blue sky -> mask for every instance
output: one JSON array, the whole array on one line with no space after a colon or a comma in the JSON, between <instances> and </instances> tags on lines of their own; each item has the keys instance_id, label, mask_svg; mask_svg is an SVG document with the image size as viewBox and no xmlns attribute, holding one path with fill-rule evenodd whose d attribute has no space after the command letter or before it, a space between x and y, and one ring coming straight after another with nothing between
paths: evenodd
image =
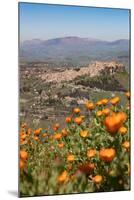
<instances>
[{"instance_id":1,"label":"blue sky","mask_svg":"<svg viewBox=\"0 0 134 200\"><path fill-rule=\"evenodd\" d=\"M119 39L129 39L129 10L117 9L96 8L88 7L67 6L53 5L41 4L23 3L19 3L20 17L20 40L22 41L36 38L45 40L53 38L70 36L87 37L95 38L105 40L111 41Z\"/></svg>"}]
</instances>

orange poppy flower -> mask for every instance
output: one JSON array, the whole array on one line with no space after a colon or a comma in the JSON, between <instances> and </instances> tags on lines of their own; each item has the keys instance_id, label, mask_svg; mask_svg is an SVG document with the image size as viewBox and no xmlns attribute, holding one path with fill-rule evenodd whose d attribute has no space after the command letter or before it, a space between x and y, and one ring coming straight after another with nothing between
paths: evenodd
<instances>
[{"instance_id":1,"label":"orange poppy flower","mask_svg":"<svg viewBox=\"0 0 134 200\"><path fill-rule=\"evenodd\" d=\"M129 150L130 146L130 142L129 141L125 141L122 145L126 150Z\"/></svg>"},{"instance_id":2,"label":"orange poppy flower","mask_svg":"<svg viewBox=\"0 0 134 200\"><path fill-rule=\"evenodd\" d=\"M34 136L33 138L36 142L37 141L39 140L38 136Z\"/></svg>"},{"instance_id":3,"label":"orange poppy flower","mask_svg":"<svg viewBox=\"0 0 134 200\"><path fill-rule=\"evenodd\" d=\"M110 100L110 101L112 105L117 105L115 104L119 103L120 99L119 97L115 97Z\"/></svg>"},{"instance_id":4,"label":"orange poppy flower","mask_svg":"<svg viewBox=\"0 0 134 200\"><path fill-rule=\"evenodd\" d=\"M75 160L75 156L72 154L71 154L67 156L67 161L72 162Z\"/></svg>"},{"instance_id":5,"label":"orange poppy flower","mask_svg":"<svg viewBox=\"0 0 134 200\"><path fill-rule=\"evenodd\" d=\"M27 144L27 141L25 139L23 140L24 139L20 140L20 144L23 145Z\"/></svg>"},{"instance_id":6,"label":"orange poppy flower","mask_svg":"<svg viewBox=\"0 0 134 200\"><path fill-rule=\"evenodd\" d=\"M57 179L59 183L67 182L69 180L69 176L67 171L66 170L62 172L61 175L59 175Z\"/></svg>"},{"instance_id":7,"label":"orange poppy flower","mask_svg":"<svg viewBox=\"0 0 134 200\"><path fill-rule=\"evenodd\" d=\"M121 135L125 135L127 132L127 128L123 126L119 128L119 132Z\"/></svg>"},{"instance_id":8,"label":"orange poppy flower","mask_svg":"<svg viewBox=\"0 0 134 200\"><path fill-rule=\"evenodd\" d=\"M126 96L129 100L130 98L130 92L129 91L125 93Z\"/></svg>"},{"instance_id":9,"label":"orange poppy flower","mask_svg":"<svg viewBox=\"0 0 134 200\"><path fill-rule=\"evenodd\" d=\"M28 157L28 153L24 150L21 150L20 153L20 158L25 161Z\"/></svg>"},{"instance_id":10,"label":"orange poppy flower","mask_svg":"<svg viewBox=\"0 0 134 200\"><path fill-rule=\"evenodd\" d=\"M101 100L96 103L97 106L101 106L102 105L102 101Z\"/></svg>"},{"instance_id":11,"label":"orange poppy flower","mask_svg":"<svg viewBox=\"0 0 134 200\"><path fill-rule=\"evenodd\" d=\"M27 135L26 134L22 134L21 137L21 139L24 139L22 140L26 139Z\"/></svg>"},{"instance_id":12,"label":"orange poppy flower","mask_svg":"<svg viewBox=\"0 0 134 200\"><path fill-rule=\"evenodd\" d=\"M82 118L80 117L76 117L74 120L75 123L79 125L82 123Z\"/></svg>"},{"instance_id":13,"label":"orange poppy flower","mask_svg":"<svg viewBox=\"0 0 134 200\"><path fill-rule=\"evenodd\" d=\"M23 170L25 166L25 162L22 160L20 160L20 170Z\"/></svg>"},{"instance_id":14,"label":"orange poppy flower","mask_svg":"<svg viewBox=\"0 0 134 200\"><path fill-rule=\"evenodd\" d=\"M106 130L111 134L115 134L117 132L121 125L120 122L120 120L117 121L115 116L110 116L106 117L106 118L104 122L105 126L106 126Z\"/></svg>"},{"instance_id":15,"label":"orange poppy flower","mask_svg":"<svg viewBox=\"0 0 134 200\"><path fill-rule=\"evenodd\" d=\"M80 109L79 108L75 108L74 107L73 112L76 114L80 113Z\"/></svg>"},{"instance_id":16,"label":"orange poppy flower","mask_svg":"<svg viewBox=\"0 0 134 200\"><path fill-rule=\"evenodd\" d=\"M63 148L64 147L64 143L59 143L58 146L59 148Z\"/></svg>"},{"instance_id":17,"label":"orange poppy flower","mask_svg":"<svg viewBox=\"0 0 134 200\"><path fill-rule=\"evenodd\" d=\"M39 128L35 130L34 133L34 134L38 136L42 130L42 128Z\"/></svg>"},{"instance_id":18,"label":"orange poppy flower","mask_svg":"<svg viewBox=\"0 0 134 200\"><path fill-rule=\"evenodd\" d=\"M92 178L95 183L97 184L101 183L103 179L101 175L97 175Z\"/></svg>"},{"instance_id":19,"label":"orange poppy flower","mask_svg":"<svg viewBox=\"0 0 134 200\"><path fill-rule=\"evenodd\" d=\"M95 106L93 102L87 102L86 104L86 108L91 111L95 108Z\"/></svg>"},{"instance_id":20,"label":"orange poppy flower","mask_svg":"<svg viewBox=\"0 0 134 200\"><path fill-rule=\"evenodd\" d=\"M102 111L100 110L96 112L96 116L98 117L102 116Z\"/></svg>"},{"instance_id":21,"label":"orange poppy flower","mask_svg":"<svg viewBox=\"0 0 134 200\"><path fill-rule=\"evenodd\" d=\"M27 134L26 133L24 130L20 132L20 136Z\"/></svg>"},{"instance_id":22,"label":"orange poppy flower","mask_svg":"<svg viewBox=\"0 0 134 200\"><path fill-rule=\"evenodd\" d=\"M86 173L84 174L89 175L95 168L95 164L93 163L83 163L85 164L81 164L78 166L78 170L82 172L82 173Z\"/></svg>"},{"instance_id":23,"label":"orange poppy flower","mask_svg":"<svg viewBox=\"0 0 134 200\"><path fill-rule=\"evenodd\" d=\"M101 99L102 105L107 105L107 104L109 100L105 98L106 99L102 99L102 101Z\"/></svg>"},{"instance_id":24,"label":"orange poppy flower","mask_svg":"<svg viewBox=\"0 0 134 200\"><path fill-rule=\"evenodd\" d=\"M108 116L110 113L110 109L108 108L106 108L102 110L102 113L106 116Z\"/></svg>"},{"instance_id":25,"label":"orange poppy flower","mask_svg":"<svg viewBox=\"0 0 134 200\"><path fill-rule=\"evenodd\" d=\"M117 115L120 119L123 124L127 119L127 116L125 112L120 112L118 113L117 114Z\"/></svg>"},{"instance_id":26,"label":"orange poppy flower","mask_svg":"<svg viewBox=\"0 0 134 200\"><path fill-rule=\"evenodd\" d=\"M126 120L126 116L127 117L125 113L123 112L118 112L120 113L113 114L109 116L106 117L104 123L108 132L112 134L118 133L117 132L122 125Z\"/></svg>"},{"instance_id":27,"label":"orange poppy flower","mask_svg":"<svg viewBox=\"0 0 134 200\"><path fill-rule=\"evenodd\" d=\"M57 122L54 126L58 129L60 126L59 122L58 124Z\"/></svg>"},{"instance_id":28,"label":"orange poppy flower","mask_svg":"<svg viewBox=\"0 0 134 200\"><path fill-rule=\"evenodd\" d=\"M55 125L54 123L53 130L55 131L59 129L60 125L61 124L57 123Z\"/></svg>"},{"instance_id":29,"label":"orange poppy flower","mask_svg":"<svg viewBox=\"0 0 134 200\"><path fill-rule=\"evenodd\" d=\"M68 133L66 129L62 129L61 132L64 137L68 135Z\"/></svg>"},{"instance_id":30,"label":"orange poppy flower","mask_svg":"<svg viewBox=\"0 0 134 200\"><path fill-rule=\"evenodd\" d=\"M72 119L71 117L66 117L66 120L65 118L66 123L71 123Z\"/></svg>"},{"instance_id":31,"label":"orange poppy flower","mask_svg":"<svg viewBox=\"0 0 134 200\"><path fill-rule=\"evenodd\" d=\"M111 148L107 148L105 149L101 149L99 153L99 155L100 159L106 162L111 162L115 157L116 153L115 149Z\"/></svg>"},{"instance_id":32,"label":"orange poppy flower","mask_svg":"<svg viewBox=\"0 0 134 200\"><path fill-rule=\"evenodd\" d=\"M87 157L90 158L94 157L96 154L96 150L95 149L91 149L87 151Z\"/></svg>"},{"instance_id":33,"label":"orange poppy flower","mask_svg":"<svg viewBox=\"0 0 134 200\"><path fill-rule=\"evenodd\" d=\"M61 133L57 133L53 135L53 138L57 140L60 140L62 138L62 134Z\"/></svg>"}]
</instances>

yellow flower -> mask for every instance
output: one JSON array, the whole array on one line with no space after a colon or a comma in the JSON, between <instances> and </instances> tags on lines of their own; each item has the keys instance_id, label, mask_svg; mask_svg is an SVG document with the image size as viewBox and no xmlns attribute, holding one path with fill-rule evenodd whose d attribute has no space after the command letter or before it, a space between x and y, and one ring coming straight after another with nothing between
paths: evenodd
<instances>
[{"instance_id":1,"label":"yellow flower","mask_svg":"<svg viewBox=\"0 0 134 200\"><path fill-rule=\"evenodd\" d=\"M85 130L80 132L80 136L84 138L87 137L88 133L88 132L89 131Z\"/></svg>"}]
</instances>

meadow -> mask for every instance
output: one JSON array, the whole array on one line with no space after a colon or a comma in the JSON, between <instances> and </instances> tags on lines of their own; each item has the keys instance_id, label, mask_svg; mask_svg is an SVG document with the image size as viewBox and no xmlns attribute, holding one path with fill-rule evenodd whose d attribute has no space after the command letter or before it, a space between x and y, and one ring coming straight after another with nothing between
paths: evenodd
<instances>
[{"instance_id":1,"label":"meadow","mask_svg":"<svg viewBox=\"0 0 134 200\"><path fill-rule=\"evenodd\" d=\"M24 120L20 125L20 137L19 135L20 143L19 161L20 169L20 196L52 195L55 194L83 193L88 192L102 192L117 191L130 190L130 92L124 92L124 94L120 97L116 95L114 97L102 98L96 101L88 100L82 108L74 107L71 111L69 115L64 117L64 126L59 122L54 123L51 127L30 127ZM127 102L122 104L122 99Z\"/></svg>"}]
</instances>

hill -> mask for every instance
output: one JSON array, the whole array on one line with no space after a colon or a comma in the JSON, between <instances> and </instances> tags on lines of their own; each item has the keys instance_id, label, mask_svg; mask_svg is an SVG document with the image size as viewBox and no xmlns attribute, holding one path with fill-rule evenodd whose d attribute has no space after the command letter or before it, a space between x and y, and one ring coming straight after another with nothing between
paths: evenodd
<instances>
[{"instance_id":1,"label":"hill","mask_svg":"<svg viewBox=\"0 0 134 200\"><path fill-rule=\"evenodd\" d=\"M20 60L25 60L31 62L40 61L61 62L69 62L78 65L88 64L90 62L94 60L112 60L114 59L124 63L127 67L128 69L129 63L129 40L117 40L112 42L89 38L71 37L65 37L63 38L58 38L47 40L34 39L25 41L20 44Z\"/></svg>"}]
</instances>

